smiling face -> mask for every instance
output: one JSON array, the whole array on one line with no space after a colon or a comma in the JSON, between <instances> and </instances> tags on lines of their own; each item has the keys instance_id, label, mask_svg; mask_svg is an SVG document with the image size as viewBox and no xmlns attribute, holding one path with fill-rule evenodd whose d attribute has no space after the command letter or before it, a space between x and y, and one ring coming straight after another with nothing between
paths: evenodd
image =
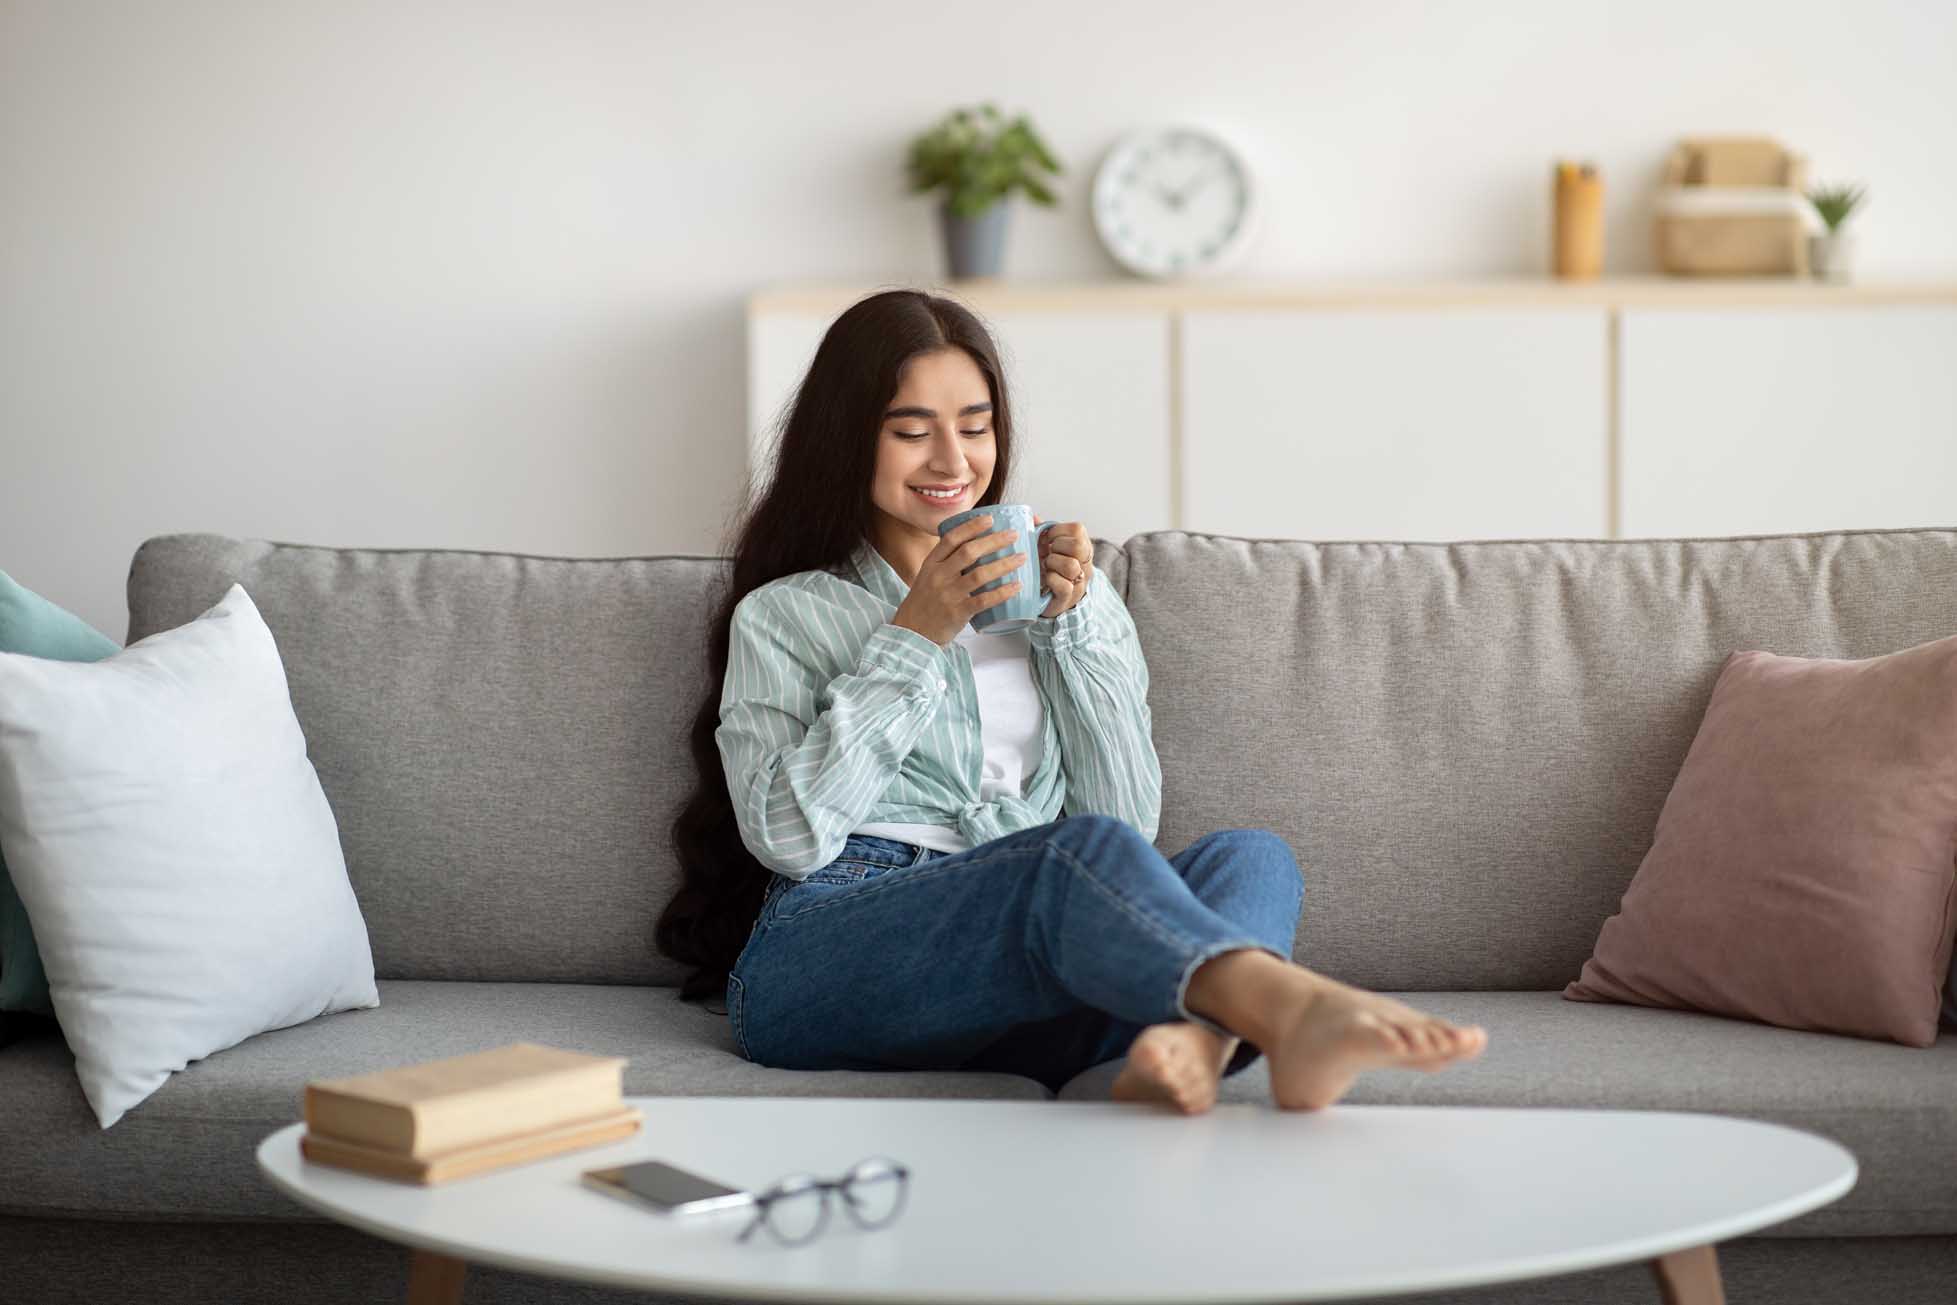
<instances>
[{"instance_id":1,"label":"smiling face","mask_svg":"<svg viewBox=\"0 0 1957 1305\"><path fill-rule=\"evenodd\" d=\"M874 545L908 585L938 539L937 522L976 505L990 484L996 449L990 393L984 374L962 349L949 348L911 358L901 370L897 392L883 414L872 486ZM950 495L929 495L923 490L953 489Z\"/></svg>"}]
</instances>

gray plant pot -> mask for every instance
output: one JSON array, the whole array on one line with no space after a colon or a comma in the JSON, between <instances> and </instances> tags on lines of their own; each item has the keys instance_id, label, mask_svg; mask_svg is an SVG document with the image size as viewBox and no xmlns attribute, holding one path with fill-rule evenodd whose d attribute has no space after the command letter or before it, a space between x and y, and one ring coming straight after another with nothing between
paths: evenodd
<instances>
[{"instance_id":1,"label":"gray plant pot","mask_svg":"<svg viewBox=\"0 0 1957 1305\"><path fill-rule=\"evenodd\" d=\"M975 217L961 217L951 214L948 201L939 208L951 279L958 280L1000 276L1009 208L1008 201L1000 200Z\"/></svg>"},{"instance_id":2,"label":"gray plant pot","mask_svg":"<svg viewBox=\"0 0 1957 1305\"><path fill-rule=\"evenodd\" d=\"M1809 237L1811 275L1815 278L1835 282L1848 282L1853 274L1854 238L1845 228L1829 234L1814 234Z\"/></svg>"}]
</instances>

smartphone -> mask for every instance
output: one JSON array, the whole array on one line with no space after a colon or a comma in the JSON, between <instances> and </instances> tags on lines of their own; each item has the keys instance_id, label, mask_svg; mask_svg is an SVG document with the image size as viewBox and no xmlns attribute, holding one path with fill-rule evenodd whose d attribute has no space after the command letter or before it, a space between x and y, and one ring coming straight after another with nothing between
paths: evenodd
<instances>
[{"instance_id":1,"label":"smartphone","mask_svg":"<svg viewBox=\"0 0 1957 1305\"><path fill-rule=\"evenodd\" d=\"M581 1177L587 1185L613 1196L648 1205L668 1214L690 1214L737 1208L754 1203L753 1193L727 1186L660 1161L648 1161L615 1167L585 1171Z\"/></svg>"}]
</instances>

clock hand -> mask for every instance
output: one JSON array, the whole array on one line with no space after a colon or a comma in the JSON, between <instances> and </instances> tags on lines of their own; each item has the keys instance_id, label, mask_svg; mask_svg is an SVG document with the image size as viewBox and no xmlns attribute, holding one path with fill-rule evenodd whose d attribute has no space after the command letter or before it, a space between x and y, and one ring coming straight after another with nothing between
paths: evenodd
<instances>
[{"instance_id":1,"label":"clock hand","mask_svg":"<svg viewBox=\"0 0 1957 1305\"><path fill-rule=\"evenodd\" d=\"M1207 185L1217 177L1215 168L1198 173L1186 183L1184 187L1176 192L1176 203L1177 207L1186 202L1190 196Z\"/></svg>"}]
</instances>

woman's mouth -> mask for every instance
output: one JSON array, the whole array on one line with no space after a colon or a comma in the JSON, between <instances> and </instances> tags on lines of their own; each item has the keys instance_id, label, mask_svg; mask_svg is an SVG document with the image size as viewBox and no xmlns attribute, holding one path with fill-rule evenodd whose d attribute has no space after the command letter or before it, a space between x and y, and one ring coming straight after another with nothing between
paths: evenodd
<instances>
[{"instance_id":1,"label":"woman's mouth","mask_svg":"<svg viewBox=\"0 0 1957 1305\"><path fill-rule=\"evenodd\" d=\"M963 500L969 487L969 483L949 493L939 493L929 492L917 486L910 486L914 494L933 506L941 508L957 505Z\"/></svg>"}]
</instances>

